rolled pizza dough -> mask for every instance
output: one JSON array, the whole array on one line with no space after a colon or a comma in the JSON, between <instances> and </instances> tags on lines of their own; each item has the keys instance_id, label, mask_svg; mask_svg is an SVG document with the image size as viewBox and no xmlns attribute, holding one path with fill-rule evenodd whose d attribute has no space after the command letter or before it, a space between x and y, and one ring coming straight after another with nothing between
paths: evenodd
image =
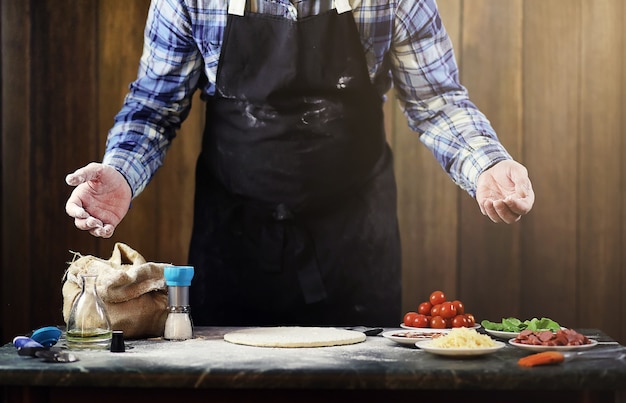
<instances>
[{"instance_id":1,"label":"rolled pizza dough","mask_svg":"<svg viewBox=\"0 0 626 403\"><path fill-rule=\"evenodd\" d=\"M278 347L287 348L310 347L320 347L355 344L365 341L366 337L364 333L356 331L329 327L310 327L288 326L280 326L278 327L263 327L237 330L224 334L224 340L230 343L262 347Z\"/></svg>"}]
</instances>

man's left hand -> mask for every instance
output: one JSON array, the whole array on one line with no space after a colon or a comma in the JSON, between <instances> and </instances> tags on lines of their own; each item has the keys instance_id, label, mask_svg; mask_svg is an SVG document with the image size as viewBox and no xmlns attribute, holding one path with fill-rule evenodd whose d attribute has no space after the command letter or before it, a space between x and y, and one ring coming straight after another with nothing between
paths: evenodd
<instances>
[{"instance_id":1,"label":"man's left hand","mask_svg":"<svg viewBox=\"0 0 626 403\"><path fill-rule=\"evenodd\" d=\"M483 214L487 216L494 222L511 224L518 221L533 208L535 196L527 170L523 165L513 160L505 160L497 163L482 173L478 178L476 192L476 199Z\"/></svg>"}]
</instances>

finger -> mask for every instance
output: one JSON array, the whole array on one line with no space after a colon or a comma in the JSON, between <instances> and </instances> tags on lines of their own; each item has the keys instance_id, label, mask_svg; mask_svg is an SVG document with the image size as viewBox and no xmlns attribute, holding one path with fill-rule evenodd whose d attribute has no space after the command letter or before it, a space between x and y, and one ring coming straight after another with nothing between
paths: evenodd
<instances>
[{"instance_id":1,"label":"finger","mask_svg":"<svg viewBox=\"0 0 626 403\"><path fill-rule=\"evenodd\" d=\"M531 209L534 203L534 192L532 188L532 184L528 177L515 180L515 191L514 195L506 196L505 201L510 208L511 208L518 214L522 215L528 213Z\"/></svg>"},{"instance_id":2,"label":"finger","mask_svg":"<svg viewBox=\"0 0 626 403\"><path fill-rule=\"evenodd\" d=\"M511 224L520 220L521 215L511 210L507 204L504 200L499 200L493 202L494 209L500 220L505 223Z\"/></svg>"},{"instance_id":3,"label":"finger","mask_svg":"<svg viewBox=\"0 0 626 403\"><path fill-rule=\"evenodd\" d=\"M97 228L89 231L89 233L93 236L97 237L101 237L104 238L101 235L102 231L101 228Z\"/></svg>"},{"instance_id":4,"label":"finger","mask_svg":"<svg viewBox=\"0 0 626 403\"><path fill-rule=\"evenodd\" d=\"M109 224L99 227L95 228L89 232L91 235L104 238L110 238L113 234L115 227Z\"/></svg>"},{"instance_id":5,"label":"finger","mask_svg":"<svg viewBox=\"0 0 626 403\"><path fill-rule=\"evenodd\" d=\"M485 201L481 202L483 203L480 202L478 203L480 211L483 215L487 215L487 213L484 206Z\"/></svg>"},{"instance_id":6,"label":"finger","mask_svg":"<svg viewBox=\"0 0 626 403\"><path fill-rule=\"evenodd\" d=\"M90 216L89 215L85 209L80 205L70 199L66 204L65 209L67 214L71 217L79 219L86 219Z\"/></svg>"},{"instance_id":7,"label":"finger","mask_svg":"<svg viewBox=\"0 0 626 403\"><path fill-rule=\"evenodd\" d=\"M102 236L106 238L109 238L113 235L115 228L116 227L110 224L105 224L102 230L103 234Z\"/></svg>"},{"instance_id":8,"label":"finger","mask_svg":"<svg viewBox=\"0 0 626 403\"><path fill-rule=\"evenodd\" d=\"M76 228L83 230L92 231L103 227L103 225L101 221L91 216L86 217L88 218L76 218L74 221Z\"/></svg>"},{"instance_id":9,"label":"finger","mask_svg":"<svg viewBox=\"0 0 626 403\"><path fill-rule=\"evenodd\" d=\"M534 194L532 190L523 197L518 197L517 195L513 195L507 196L504 200L504 202L509 208L512 212L518 215L525 215L531 210L534 203Z\"/></svg>"},{"instance_id":10,"label":"finger","mask_svg":"<svg viewBox=\"0 0 626 403\"><path fill-rule=\"evenodd\" d=\"M78 169L74 172L66 176L65 180L68 185L72 186L76 186L87 181L94 179L98 176L99 169L97 164L92 163L84 167Z\"/></svg>"},{"instance_id":11,"label":"finger","mask_svg":"<svg viewBox=\"0 0 626 403\"><path fill-rule=\"evenodd\" d=\"M67 184L71 186L76 186L80 184L85 182L85 181L84 177L80 176L75 173L71 173L73 174L68 174L65 178L66 185Z\"/></svg>"},{"instance_id":12,"label":"finger","mask_svg":"<svg viewBox=\"0 0 626 403\"><path fill-rule=\"evenodd\" d=\"M486 199L481 207L484 212L483 214L487 215L494 223L498 223L502 222L502 220L495 208L494 206L495 202L494 201L490 199Z\"/></svg>"},{"instance_id":13,"label":"finger","mask_svg":"<svg viewBox=\"0 0 626 403\"><path fill-rule=\"evenodd\" d=\"M532 186L529 180L527 179L519 183L517 181L515 184L515 192L520 198L524 198L528 196L532 191Z\"/></svg>"}]
</instances>

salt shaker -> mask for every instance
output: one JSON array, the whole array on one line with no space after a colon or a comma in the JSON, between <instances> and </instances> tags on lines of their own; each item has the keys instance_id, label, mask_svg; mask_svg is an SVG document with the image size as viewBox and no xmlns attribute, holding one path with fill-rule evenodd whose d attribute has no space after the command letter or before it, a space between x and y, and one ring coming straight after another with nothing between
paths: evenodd
<instances>
[{"instance_id":1,"label":"salt shaker","mask_svg":"<svg viewBox=\"0 0 626 403\"><path fill-rule=\"evenodd\" d=\"M168 289L168 315L165 323L164 338L170 340L185 340L193 337L193 327L190 313L189 298L189 287L194 274L194 268L191 266L166 266L164 269L164 275Z\"/></svg>"}]
</instances>

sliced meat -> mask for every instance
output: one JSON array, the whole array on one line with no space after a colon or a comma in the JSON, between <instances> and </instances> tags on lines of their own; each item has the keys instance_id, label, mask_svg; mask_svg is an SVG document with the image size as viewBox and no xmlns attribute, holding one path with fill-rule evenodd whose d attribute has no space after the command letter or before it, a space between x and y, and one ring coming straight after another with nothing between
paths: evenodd
<instances>
[{"instance_id":1,"label":"sliced meat","mask_svg":"<svg viewBox=\"0 0 626 403\"><path fill-rule=\"evenodd\" d=\"M522 331L515 339L515 341L521 344L533 345L556 346L571 346L589 344L590 340L585 336L572 329L562 329L555 332L547 331L540 331L538 332L527 330Z\"/></svg>"}]
</instances>

